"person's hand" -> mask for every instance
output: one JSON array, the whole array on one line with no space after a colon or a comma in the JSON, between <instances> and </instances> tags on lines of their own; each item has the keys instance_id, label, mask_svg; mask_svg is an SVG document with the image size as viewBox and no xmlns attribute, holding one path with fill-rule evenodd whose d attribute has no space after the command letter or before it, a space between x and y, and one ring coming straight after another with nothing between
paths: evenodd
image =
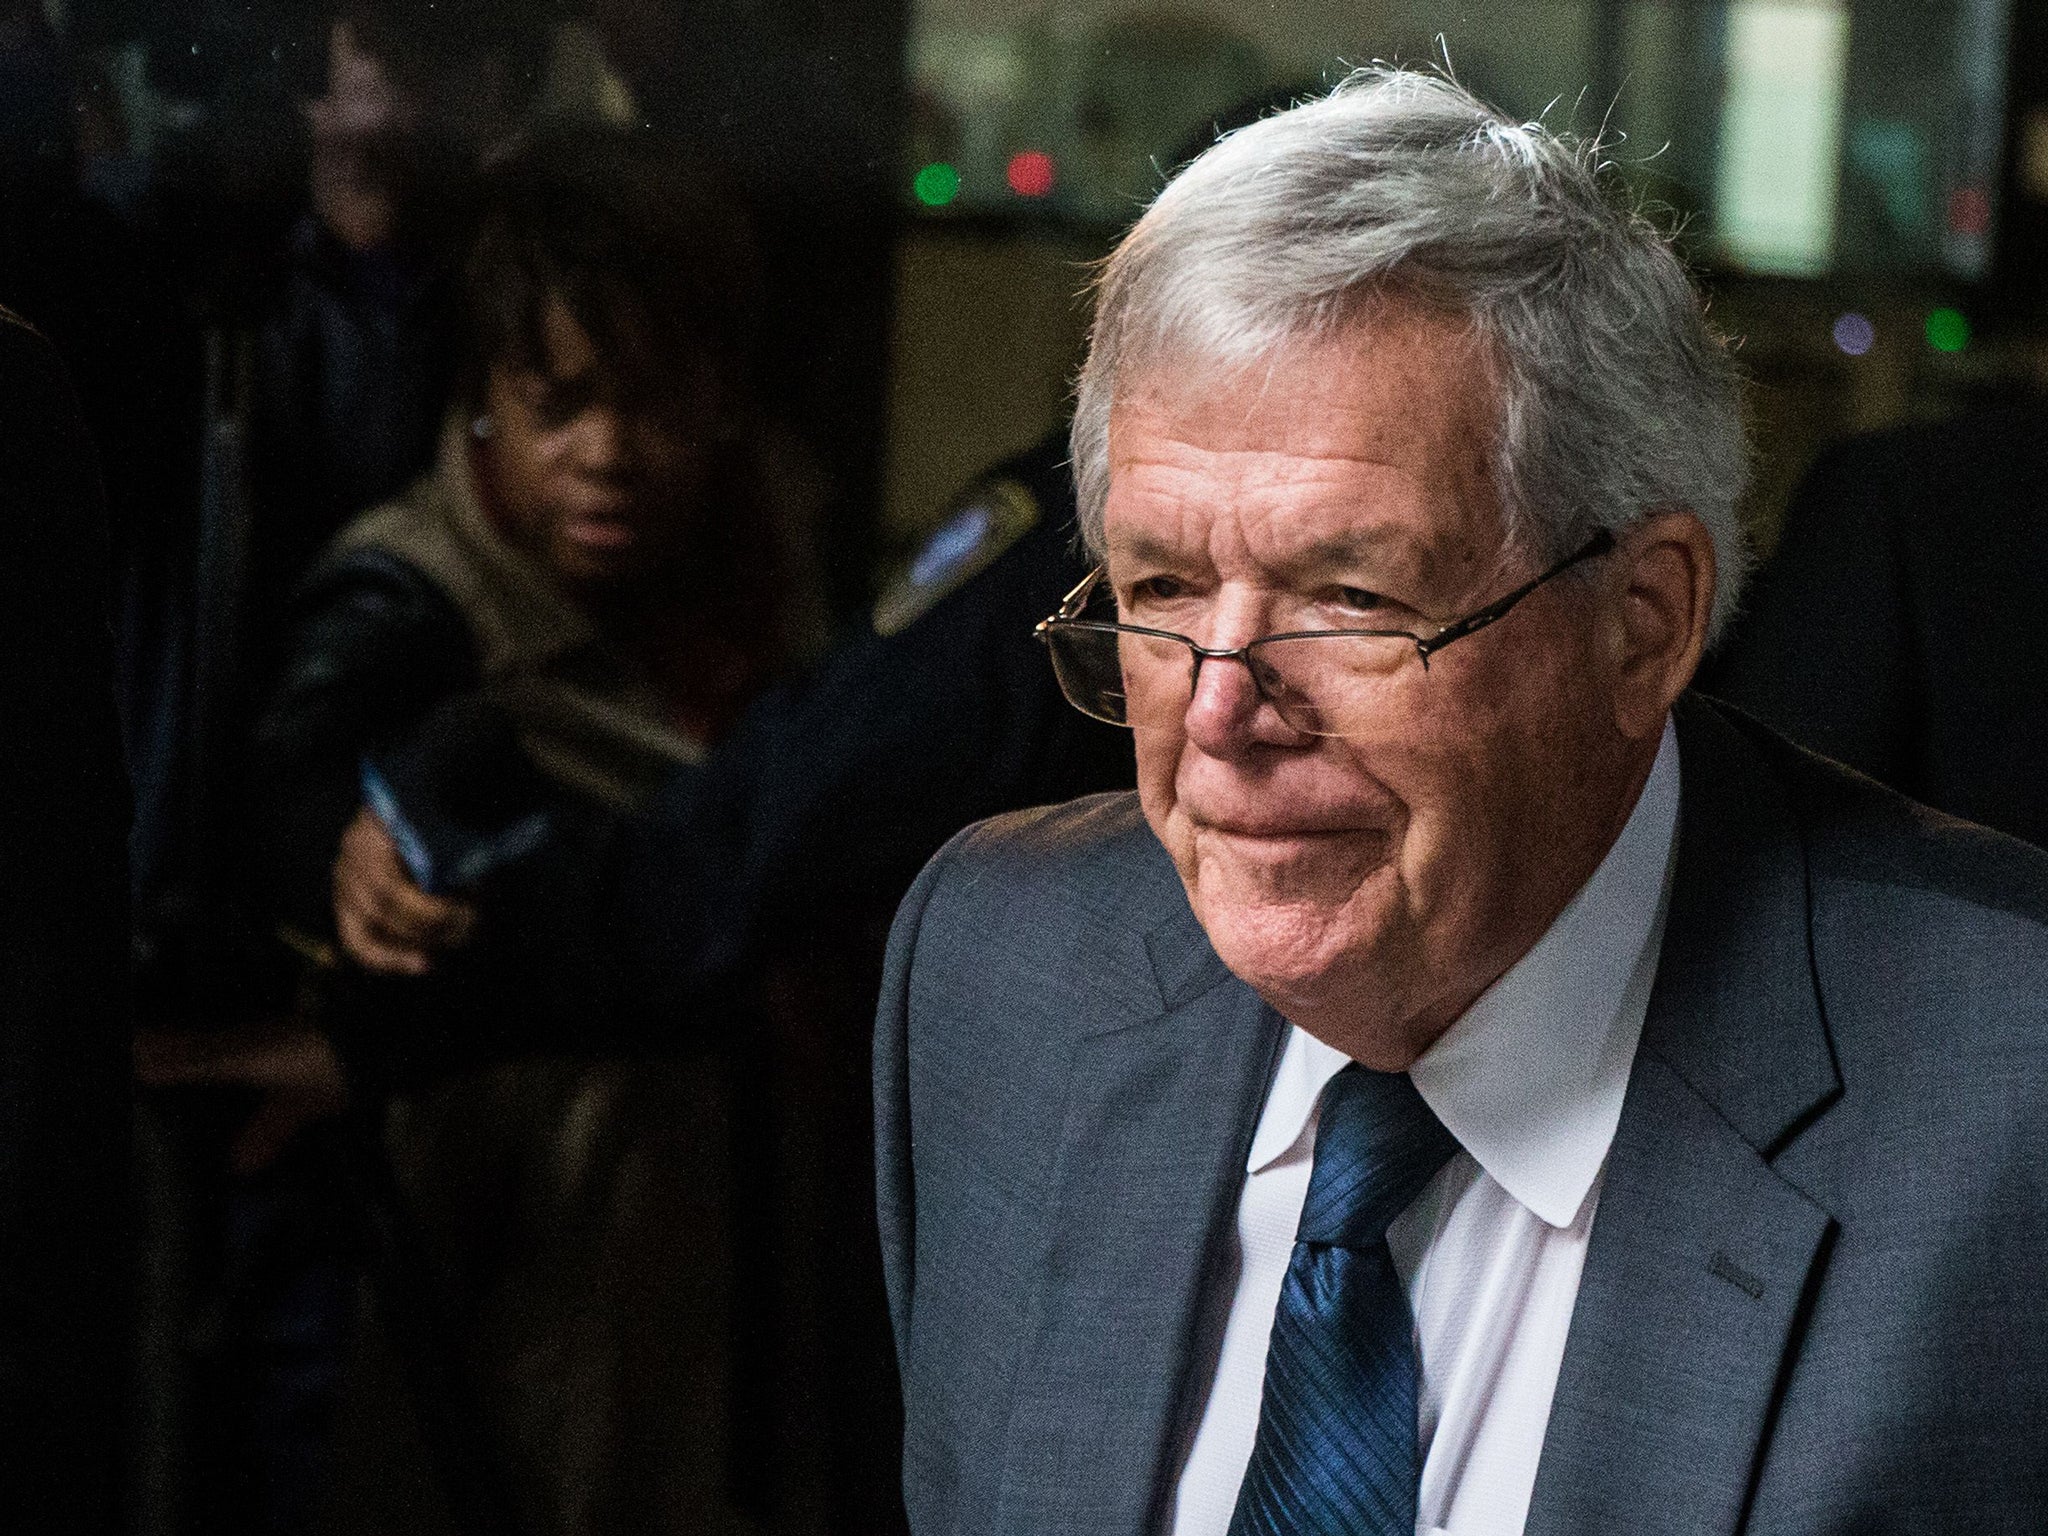
<instances>
[{"instance_id":1,"label":"person's hand","mask_svg":"<svg viewBox=\"0 0 2048 1536\"><path fill-rule=\"evenodd\" d=\"M412 883L391 836L368 808L360 810L343 835L333 873L333 901L337 932L343 950L366 970L382 975L419 976L429 973L440 953L466 944L474 932L477 912L468 904L423 893Z\"/></svg>"}]
</instances>

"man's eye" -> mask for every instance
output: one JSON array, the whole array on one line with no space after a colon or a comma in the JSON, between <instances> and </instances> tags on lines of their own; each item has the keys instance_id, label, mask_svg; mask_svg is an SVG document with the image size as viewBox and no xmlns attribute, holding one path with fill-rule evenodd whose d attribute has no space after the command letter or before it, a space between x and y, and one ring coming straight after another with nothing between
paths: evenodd
<instances>
[{"instance_id":1,"label":"man's eye","mask_svg":"<svg viewBox=\"0 0 2048 1536\"><path fill-rule=\"evenodd\" d=\"M1174 578L1166 576L1157 576L1144 579L1134 584L1131 590L1131 601L1136 602L1148 602L1169 601L1183 594L1185 590L1184 584Z\"/></svg>"},{"instance_id":2,"label":"man's eye","mask_svg":"<svg viewBox=\"0 0 2048 1536\"><path fill-rule=\"evenodd\" d=\"M1381 594L1362 588L1346 586L1337 589L1337 599L1342 606L1361 612L1381 611L1389 606L1389 600Z\"/></svg>"}]
</instances>

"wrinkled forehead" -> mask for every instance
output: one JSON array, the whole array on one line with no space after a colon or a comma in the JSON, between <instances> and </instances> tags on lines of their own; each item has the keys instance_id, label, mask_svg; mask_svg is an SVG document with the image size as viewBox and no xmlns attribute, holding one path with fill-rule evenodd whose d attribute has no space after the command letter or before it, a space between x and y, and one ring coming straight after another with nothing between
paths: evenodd
<instances>
[{"instance_id":1,"label":"wrinkled forehead","mask_svg":"<svg viewBox=\"0 0 2048 1536\"><path fill-rule=\"evenodd\" d=\"M1110 415L1104 533L1109 558L1140 547L1225 545L1262 559L1294 559L1307 550L1346 551L1363 558L1449 543L1475 559L1506 540L1494 483L1497 394L1485 351L1460 321L1427 311L1402 309L1329 332L1294 337L1246 363L1219 363L1188 352L1161 355L1119 380Z\"/></svg>"}]
</instances>

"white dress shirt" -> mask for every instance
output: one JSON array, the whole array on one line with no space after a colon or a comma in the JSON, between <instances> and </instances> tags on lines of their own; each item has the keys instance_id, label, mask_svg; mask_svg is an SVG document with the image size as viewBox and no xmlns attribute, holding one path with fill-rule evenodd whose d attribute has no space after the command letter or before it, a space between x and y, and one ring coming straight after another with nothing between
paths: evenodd
<instances>
[{"instance_id":1,"label":"white dress shirt","mask_svg":"<svg viewBox=\"0 0 2048 1536\"><path fill-rule=\"evenodd\" d=\"M1456 1536L1517 1536L1523 1529L1582 1269L1604 1163L1615 1132L1656 969L1677 826L1679 775L1675 733L1667 723L1656 762L1628 822L1600 866L1537 943L1463 1014L1410 1069L1416 1088L1462 1148L1387 1232L1394 1265L1408 1289L1420 1366L1419 1443L1422 1455L1418 1531ZM1225 1536L1256 1435L1270 1333L1312 1169L1317 1105L1322 1088L1349 1058L1292 1027L1252 1143L1237 1221L1237 1277L1214 1377L1178 1481L1171 1536Z\"/></svg>"}]
</instances>

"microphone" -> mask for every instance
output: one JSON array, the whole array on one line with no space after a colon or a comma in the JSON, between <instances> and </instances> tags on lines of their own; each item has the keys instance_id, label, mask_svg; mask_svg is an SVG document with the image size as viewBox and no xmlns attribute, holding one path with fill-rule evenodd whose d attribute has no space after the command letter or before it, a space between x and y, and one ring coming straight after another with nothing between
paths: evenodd
<instances>
[{"instance_id":1,"label":"microphone","mask_svg":"<svg viewBox=\"0 0 2048 1536\"><path fill-rule=\"evenodd\" d=\"M358 771L365 802L390 834L415 884L430 895L470 894L492 876L535 853L553 834L555 820L548 783L526 756L508 717L481 695L467 693L438 705L409 737L389 747L363 754Z\"/></svg>"}]
</instances>

